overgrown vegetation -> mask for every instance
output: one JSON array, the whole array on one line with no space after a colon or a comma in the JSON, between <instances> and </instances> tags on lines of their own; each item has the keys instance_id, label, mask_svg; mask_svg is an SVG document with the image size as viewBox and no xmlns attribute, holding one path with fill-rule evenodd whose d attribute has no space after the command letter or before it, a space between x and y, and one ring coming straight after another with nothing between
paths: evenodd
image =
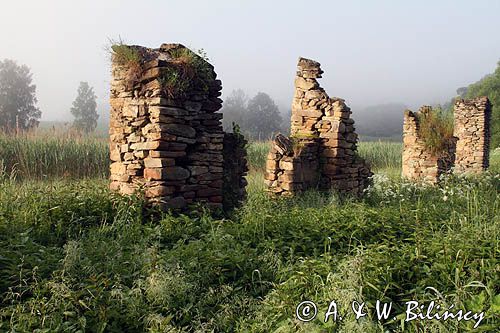
<instances>
[{"instance_id":1,"label":"overgrown vegetation","mask_svg":"<svg viewBox=\"0 0 500 333\"><path fill-rule=\"evenodd\" d=\"M77 138L42 138L24 137L0 137L0 160L11 169L11 160L27 168L16 178L0 177L0 331L21 332L331 332L455 332L472 330L475 321L416 321L405 323L401 315L406 300L417 300L425 304L433 300L444 306L486 313L478 330L486 332L493 331L500 325L500 284L498 249L500 245L500 151L491 151L491 173L471 178L447 176L438 187L416 185L385 176L400 172L401 143L360 142L359 153L372 164L377 174L363 199L358 201L313 191L295 197L270 200L263 190L263 169L270 142L257 142L247 145L251 167L248 201L228 219L219 220L202 213L190 215L145 215L140 198L118 196L109 192L105 177L108 167L108 149L105 141L83 141ZM324 314L331 300L336 300L341 309L349 310L352 300L364 302L369 310L367 319L356 321L352 315L339 322L324 322ZM301 323L295 319L295 307L305 299L316 301L321 313L310 323ZM373 311L376 300L393 303L396 320L376 322ZM94 176L87 180L54 179L68 175L76 178Z\"/></svg>"},{"instance_id":2,"label":"overgrown vegetation","mask_svg":"<svg viewBox=\"0 0 500 333\"><path fill-rule=\"evenodd\" d=\"M161 79L162 85L170 98L179 97L187 97L185 93L192 91L196 91L203 94L207 94L209 90L209 85L215 78L212 66L208 62L205 51L200 50L198 54L186 48L177 48L169 51L170 55L172 59L168 67L164 68Z\"/></svg>"},{"instance_id":3,"label":"overgrown vegetation","mask_svg":"<svg viewBox=\"0 0 500 333\"><path fill-rule=\"evenodd\" d=\"M434 321L404 323L399 316L396 321L375 322L372 311L376 299L394 302L395 313L401 313L405 300L417 300L426 303L432 300L461 309L486 312L480 327L483 331L493 331L499 324L500 298L497 249L500 245L499 177L490 175L472 179L447 178L441 187L420 187L378 176L362 202L342 200L334 194L326 195L312 191L298 197L271 200L262 192L258 174L250 177L250 194L247 203L229 220L216 220L206 215L173 217L168 214L155 221L143 218L141 200L110 195L105 181L87 181L19 184L3 180L0 192L0 331L30 332L36 330L46 331L139 332L316 332L329 331L348 332L417 331L425 327L427 332L453 332L470 330L474 322ZM323 322L324 313L312 322L300 323L295 318L295 306L305 299L315 300L323 312L331 299L347 310L353 299L367 303L371 319L356 321L351 315L341 322Z\"/></svg>"},{"instance_id":4,"label":"overgrown vegetation","mask_svg":"<svg viewBox=\"0 0 500 333\"><path fill-rule=\"evenodd\" d=\"M140 53L137 48L131 47L133 46L126 45L121 42L112 45L111 48L118 62L125 65L135 64L139 64L141 60Z\"/></svg>"},{"instance_id":5,"label":"overgrown vegetation","mask_svg":"<svg viewBox=\"0 0 500 333\"><path fill-rule=\"evenodd\" d=\"M418 135L423 140L424 144L429 151L435 155L439 156L443 156L448 153L450 142L453 136L453 119L451 114L442 110L441 108L423 107L420 112L416 113L418 121Z\"/></svg>"},{"instance_id":6,"label":"overgrown vegetation","mask_svg":"<svg viewBox=\"0 0 500 333\"><path fill-rule=\"evenodd\" d=\"M120 40L116 42L111 40L110 39L112 54L118 64L127 67L127 84L132 87L139 80L142 75L143 70L142 65L142 59L141 54L138 47L130 46L125 44Z\"/></svg>"}]
</instances>

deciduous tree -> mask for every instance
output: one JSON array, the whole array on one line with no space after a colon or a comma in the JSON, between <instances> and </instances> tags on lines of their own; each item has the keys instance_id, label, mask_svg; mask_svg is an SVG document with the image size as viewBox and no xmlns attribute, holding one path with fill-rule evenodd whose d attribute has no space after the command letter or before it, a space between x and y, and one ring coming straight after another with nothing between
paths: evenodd
<instances>
[{"instance_id":1,"label":"deciduous tree","mask_svg":"<svg viewBox=\"0 0 500 333\"><path fill-rule=\"evenodd\" d=\"M262 92L260 92L248 102L248 110L244 121L245 129L257 139L267 139L280 130L282 119L279 110L277 106L270 96Z\"/></svg>"}]
</instances>

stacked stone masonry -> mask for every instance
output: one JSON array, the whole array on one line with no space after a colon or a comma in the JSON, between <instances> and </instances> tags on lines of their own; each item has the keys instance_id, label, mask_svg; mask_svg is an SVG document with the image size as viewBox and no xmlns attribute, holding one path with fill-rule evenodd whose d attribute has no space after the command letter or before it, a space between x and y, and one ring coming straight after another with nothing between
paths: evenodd
<instances>
[{"instance_id":1,"label":"stacked stone masonry","mask_svg":"<svg viewBox=\"0 0 500 333\"><path fill-rule=\"evenodd\" d=\"M224 147L224 141L228 134L223 132L221 123L222 113L215 113L221 108L222 102L220 98L222 86L210 64L193 52L179 44L163 44L159 49L153 49L137 46L121 46L114 51L112 62L110 135L111 181L110 188L123 194L131 194L141 189L148 201L164 210L183 208L191 204L202 203L214 208L223 208L224 195L223 188L229 188L238 199L231 202L241 201L245 195L245 184L242 180L247 172L245 154L238 146ZM228 170L231 164L224 164L224 155L230 155L240 167ZM239 181L231 184L224 184L224 173Z\"/></svg>"},{"instance_id":2,"label":"stacked stone masonry","mask_svg":"<svg viewBox=\"0 0 500 333\"><path fill-rule=\"evenodd\" d=\"M446 149L444 153L438 155L430 152L426 147L418 132L418 115L408 110L404 114L402 172L403 177L412 180L433 183L437 183L442 174L451 172L460 173L478 173L487 169L489 164L490 123L491 111L491 106L487 97L480 97L469 100L457 100L454 107L454 136L445 143ZM420 113L431 112L431 107L425 106L419 110Z\"/></svg>"},{"instance_id":3,"label":"stacked stone masonry","mask_svg":"<svg viewBox=\"0 0 500 333\"><path fill-rule=\"evenodd\" d=\"M427 149L423 140L419 135L418 130L418 115L408 110L404 112L403 133L403 139L402 172L403 176L408 179L417 181L421 181L429 183L436 183L442 174L449 172L453 164L456 138L451 138L446 145L448 148L446 154L435 155ZM428 106L424 106L418 111L421 113L431 112L432 108Z\"/></svg>"},{"instance_id":4,"label":"stacked stone masonry","mask_svg":"<svg viewBox=\"0 0 500 333\"><path fill-rule=\"evenodd\" d=\"M348 193L360 195L367 186L369 179L372 174L364 160L357 156L356 148L357 138L354 126L354 120L350 118L351 111L342 98L330 98L317 81L323 72L318 62L300 57L295 82L295 91L292 104L291 127L291 137L287 138L282 135L276 137L267 159L265 181L269 191L276 194L291 194L312 188L323 190L333 189L343 193Z\"/></svg>"},{"instance_id":5,"label":"stacked stone masonry","mask_svg":"<svg viewBox=\"0 0 500 333\"><path fill-rule=\"evenodd\" d=\"M458 139L456 148L455 171L460 172L479 173L485 170L489 167L490 131L491 105L487 97L480 97L469 100L456 100L454 108L454 134Z\"/></svg>"}]
</instances>

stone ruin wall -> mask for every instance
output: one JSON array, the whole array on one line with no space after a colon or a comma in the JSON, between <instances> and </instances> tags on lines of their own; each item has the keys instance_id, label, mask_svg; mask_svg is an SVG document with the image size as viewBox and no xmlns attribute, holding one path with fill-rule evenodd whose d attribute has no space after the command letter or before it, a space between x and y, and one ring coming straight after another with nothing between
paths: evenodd
<instances>
[{"instance_id":1,"label":"stone ruin wall","mask_svg":"<svg viewBox=\"0 0 500 333\"><path fill-rule=\"evenodd\" d=\"M202 203L210 207L230 209L225 203L236 204L245 198L246 153L234 135L223 132L221 123L222 113L215 113L222 107L221 93L222 85L210 64L180 44L163 44L159 49L153 49L137 46L120 46L128 54L134 54L131 61L114 52L112 62L110 135L111 181L110 188L122 194L131 194L139 189L143 191L149 203L159 206L162 210L183 208L191 204ZM170 80L173 76L191 75L188 80ZM230 201L224 199L225 192L231 196ZM185 67L194 62L198 67ZM231 162L227 162L230 155Z\"/></svg>"},{"instance_id":2,"label":"stone ruin wall","mask_svg":"<svg viewBox=\"0 0 500 333\"><path fill-rule=\"evenodd\" d=\"M291 126L291 137L287 138L279 134L275 139L267 159L265 181L269 191L276 194L291 194L311 188L326 190L334 189L342 193L361 194L368 184L368 179L372 174L366 162L358 157L356 151L357 136L354 127L354 122L350 117L351 112L342 98L330 98L317 81L323 72L318 62L300 57L295 82L295 91L292 105Z\"/></svg>"},{"instance_id":3,"label":"stone ruin wall","mask_svg":"<svg viewBox=\"0 0 500 333\"><path fill-rule=\"evenodd\" d=\"M417 181L419 180L430 183L436 183L441 175L450 171L453 165L455 150L455 145L456 139L452 138L448 143L448 153L437 156L428 150L418 132L418 115L408 110L404 112L403 133L402 173L405 178ZM419 109L420 113L430 112L432 107L425 106Z\"/></svg>"},{"instance_id":4,"label":"stone ruin wall","mask_svg":"<svg viewBox=\"0 0 500 333\"><path fill-rule=\"evenodd\" d=\"M491 105L487 97L480 97L469 100L456 100L454 108L454 134L458 139L456 148L455 171L460 172L479 173L485 170L489 167L490 131L491 109Z\"/></svg>"},{"instance_id":5,"label":"stone ruin wall","mask_svg":"<svg viewBox=\"0 0 500 333\"><path fill-rule=\"evenodd\" d=\"M487 97L481 97L469 100L457 100L454 107L454 136L446 144L448 148L447 153L436 157L426 148L422 139L418 134L418 119L417 114L407 110L404 115L403 139L402 174L407 179L432 183L437 183L441 174L449 172L462 173L478 173L487 169L489 165L489 151L491 106ZM430 112L430 106L423 106L419 112Z\"/></svg>"}]
</instances>

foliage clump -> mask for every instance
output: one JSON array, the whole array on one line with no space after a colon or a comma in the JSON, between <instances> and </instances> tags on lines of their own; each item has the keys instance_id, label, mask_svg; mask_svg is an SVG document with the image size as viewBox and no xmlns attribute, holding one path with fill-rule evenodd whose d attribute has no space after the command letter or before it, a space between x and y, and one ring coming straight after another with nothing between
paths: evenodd
<instances>
[{"instance_id":1,"label":"foliage clump","mask_svg":"<svg viewBox=\"0 0 500 333\"><path fill-rule=\"evenodd\" d=\"M319 138L319 136L318 134L308 133L298 132L291 135L291 138L302 139L312 139Z\"/></svg>"},{"instance_id":2,"label":"foliage clump","mask_svg":"<svg viewBox=\"0 0 500 333\"><path fill-rule=\"evenodd\" d=\"M160 79L164 88L165 92L169 98L180 97L182 98L187 97L187 93L191 91L196 91L206 95L209 90L209 83L215 79L215 74L212 67L208 62L207 54L202 50L198 51L198 54L186 48L177 48L169 51L171 59L168 65L165 69Z\"/></svg>"},{"instance_id":3,"label":"foliage clump","mask_svg":"<svg viewBox=\"0 0 500 333\"><path fill-rule=\"evenodd\" d=\"M292 143L292 149L295 157L300 156L303 150L306 146L305 139L313 140L314 139L319 138L318 134L297 132L298 133L291 134L290 139Z\"/></svg>"},{"instance_id":4,"label":"foliage clump","mask_svg":"<svg viewBox=\"0 0 500 333\"><path fill-rule=\"evenodd\" d=\"M423 107L417 115L418 123L418 135L423 141L424 145L432 154L441 156L448 153L450 141L453 137L453 119L450 113L444 112L441 108Z\"/></svg>"}]
</instances>

